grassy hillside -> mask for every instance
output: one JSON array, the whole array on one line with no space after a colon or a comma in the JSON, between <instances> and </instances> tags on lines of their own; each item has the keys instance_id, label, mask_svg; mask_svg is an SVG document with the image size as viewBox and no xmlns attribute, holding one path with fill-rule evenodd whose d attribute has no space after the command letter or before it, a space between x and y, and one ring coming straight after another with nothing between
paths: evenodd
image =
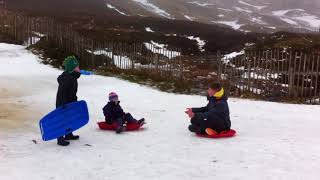
<instances>
[{"instance_id":1,"label":"grassy hillside","mask_svg":"<svg viewBox=\"0 0 320 180\"><path fill-rule=\"evenodd\" d=\"M283 32L278 32L264 37L259 40L254 48L263 49L289 48L295 50L301 50L307 52L320 52L320 33L306 34L302 34Z\"/></svg>"},{"instance_id":2,"label":"grassy hillside","mask_svg":"<svg viewBox=\"0 0 320 180\"><path fill-rule=\"evenodd\" d=\"M186 36L194 36L206 41L205 49L208 54L219 50L223 52L228 52L242 49L246 41L256 41L258 35L254 34L247 35L241 32L228 28L215 25L211 25L194 22L186 21L171 20L159 18L132 16L123 16L111 11L105 7L101 0L70 0L66 1L62 0L51 1L45 0L30 0L26 1L14 0L9 0L8 5L9 9L18 10L32 16L47 16L56 18L60 21L64 22L68 24L73 24L74 28L81 32L101 40L101 39L110 40L130 42L147 42L153 40L159 43L167 44L170 46L181 48L184 54L199 54L200 52L196 41L187 39ZM152 33L144 31L147 26L156 32Z\"/></svg>"}]
</instances>

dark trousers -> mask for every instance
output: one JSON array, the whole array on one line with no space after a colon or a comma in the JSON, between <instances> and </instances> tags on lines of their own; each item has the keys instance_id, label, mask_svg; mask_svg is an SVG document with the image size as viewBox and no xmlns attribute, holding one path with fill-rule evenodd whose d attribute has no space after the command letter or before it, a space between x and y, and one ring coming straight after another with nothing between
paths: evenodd
<instances>
[{"instance_id":1,"label":"dark trousers","mask_svg":"<svg viewBox=\"0 0 320 180\"><path fill-rule=\"evenodd\" d=\"M226 126L225 122L224 121L217 118L213 119L213 118L205 120L206 119L192 118L191 121L192 126L195 128L196 132L197 133L201 134L205 134L206 133L205 130L206 128L210 128L218 132L219 133L223 131L229 130Z\"/></svg>"},{"instance_id":2,"label":"dark trousers","mask_svg":"<svg viewBox=\"0 0 320 180\"><path fill-rule=\"evenodd\" d=\"M196 118L195 117L191 119L191 123L193 127L196 132L196 133L201 134L205 134L205 130L208 126L207 125L207 121L206 121L202 119Z\"/></svg>"},{"instance_id":3,"label":"dark trousers","mask_svg":"<svg viewBox=\"0 0 320 180\"><path fill-rule=\"evenodd\" d=\"M67 136L73 136L73 133L68 133L70 134L65 134L67 135L59 137L58 136L57 141L61 141L65 139L64 138ZM60 105L57 104L56 107L57 108L61 107L59 106L63 106L66 104ZM76 102L75 100L74 102Z\"/></svg>"},{"instance_id":4,"label":"dark trousers","mask_svg":"<svg viewBox=\"0 0 320 180\"><path fill-rule=\"evenodd\" d=\"M123 117L116 119L116 120L115 122L119 125L123 125L127 123L137 123L137 120L133 118L133 117L130 113L126 113Z\"/></svg>"}]
</instances>

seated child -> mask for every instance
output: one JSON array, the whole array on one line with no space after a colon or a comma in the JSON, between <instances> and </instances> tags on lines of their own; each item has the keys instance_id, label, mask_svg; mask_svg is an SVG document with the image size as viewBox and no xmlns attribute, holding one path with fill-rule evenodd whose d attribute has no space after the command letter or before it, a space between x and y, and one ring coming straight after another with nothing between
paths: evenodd
<instances>
[{"instance_id":1,"label":"seated child","mask_svg":"<svg viewBox=\"0 0 320 180\"><path fill-rule=\"evenodd\" d=\"M224 90L220 83L211 83L207 91L208 95L207 97L209 102L207 106L200 108L187 108L186 114L191 118L191 125L189 126L189 130L198 134L202 134L213 135L217 134L223 131L228 131L231 127L231 123L229 115L229 109L227 101L227 97L224 92Z\"/></svg>"},{"instance_id":2,"label":"seated child","mask_svg":"<svg viewBox=\"0 0 320 180\"><path fill-rule=\"evenodd\" d=\"M125 126L124 125L128 123L133 123L141 125L144 124L145 120L144 118L141 119L137 121L138 120L134 119L130 113L125 113L120 105L120 100L119 102L118 96L115 92L111 92L109 95L109 101L107 105L103 108L104 116L105 114L105 119L106 123L111 124L116 123L117 125L116 133L118 134L124 131L125 130Z\"/></svg>"}]
</instances>

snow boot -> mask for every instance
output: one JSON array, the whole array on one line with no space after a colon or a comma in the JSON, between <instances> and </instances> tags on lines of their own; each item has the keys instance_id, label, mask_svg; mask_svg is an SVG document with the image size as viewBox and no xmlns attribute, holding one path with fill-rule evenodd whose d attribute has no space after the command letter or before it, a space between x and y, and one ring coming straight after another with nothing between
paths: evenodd
<instances>
[{"instance_id":1,"label":"snow boot","mask_svg":"<svg viewBox=\"0 0 320 180\"><path fill-rule=\"evenodd\" d=\"M59 137L57 140L57 144L61 146L69 146L67 145L71 144L62 137Z\"/></svg>"},{"instance_id":2,"label":"snow boot","mask_svg":"<svg viewBox=\"0 0 320 180\"><path fill-rule=\"evenodd\" d=\"M65 140L78 140L80 137L78 135L74 135L71 133L66 135L65 136Z\"/></svg>"},{"instance_id":3,"label":"snow boot","mask_svg":"<svg viewBox=\"0 0 320 180\"><path fill-rule=\"evenodd\" d=\"M121 126L118 126L116 130L116 133L119 134L123 132L124 130L125 132L125 128L122 124Z\"/></svg>"},{"instance_id":4,"label":"snow boot","mask_svg":"<svg viewBox=\"0 0 320 180\"><path fill-rule=\"evenodd\" d=\"M190 125L189 125L188 129L190 130L188 131L195 133L197 131L195 127L196 126Z\"/></svg>"},{"instance_id":5,"label":"snow boot","mask_svg":"<svg viewBox=\"0 0 320 180\"><path fill-rule=\"evenodd\" d=\"M206 128L205 130L206 134L210 136L217 135L218 133L214 130L210 128Z\"/></svg>"},{"instance_id":6,"label":"snow boot","mask_svg":"<svg viewBox=\"0 0 320 180\"><path fill-rule=\"evenodd\" d=\"M140 125L146 124L145 123L145 119L143 118L139 120L136 122Z\"/></svg>"}]
</instances>

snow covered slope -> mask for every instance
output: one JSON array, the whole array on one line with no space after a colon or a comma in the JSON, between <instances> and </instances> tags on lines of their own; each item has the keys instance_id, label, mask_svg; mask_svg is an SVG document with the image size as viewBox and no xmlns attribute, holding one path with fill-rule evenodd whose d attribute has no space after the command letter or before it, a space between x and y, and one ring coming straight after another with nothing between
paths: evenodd
<instances>
[{"instance_id":1,"label":"snow covered slope","mask_svg":"<svg viewBox=\"0 0 320 180\"><path fill-rule=\"evenodd\" d=\"M304 179L315 180L319 178L320 153L319 124L320 106L293 105L245 100L230 98L230 104L233 127L238 130L238 136L230 139L204 139L196 137L187 131L188 120L183 111L186 107L203 105L207 102L205 97L164 93L150 88L111 77L95 76L80 77L78 98L88 100L91 121L89 125L77 132L82 138L78 141L74 142L68 147L59 147L53 142L41 142L38 127L38 119L54 108L57 85L56 78L62 71L38 63L38 58L20 46L4 44L0 44L0 82L8 80L15 83L0 84L0 88L14 89L18 88L23 89L20 96L11 98L11 102L22 102L38 112L37 119L23 118L23 126L19 129L0 131L0 180L7 180L62 180L101 180L114 179L121 180L126 179L137 180L146 179L150 180L159 179L167 180L230 179L262 180L285 179L295 180ZM112 132L102 132L97 129L96 122L103 119L101 109L107 100L107 94L111 91L118 92L124 108L132 113L137 117L146 117L148 123L144 131L117 135ZM36 140L37 144L31 141Z\"/></svg>"}]
</instances>

